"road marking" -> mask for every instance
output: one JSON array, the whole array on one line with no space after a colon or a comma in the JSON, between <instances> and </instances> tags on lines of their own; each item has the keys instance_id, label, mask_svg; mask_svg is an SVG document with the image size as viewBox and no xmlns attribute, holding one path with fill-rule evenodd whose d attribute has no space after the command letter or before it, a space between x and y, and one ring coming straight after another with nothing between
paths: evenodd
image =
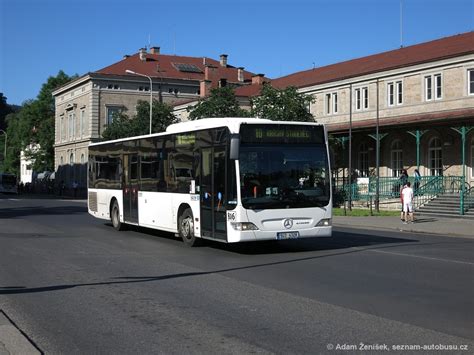
<instances>
[{"instance_id":1,"label":"road marking","mask_svg":"<svg viewBox=\"0 0 474 355\"><path fill-rule=\"evenodd\" d=\"M366 249L358 248L356 249L364 250L372 252L401 256L405 256L419 258L423 259L439 261L463 264L474 266L474 263L470 262L459 261L455 260L439 258L429 257L410 254L399 253L372 249Z\"/></svg>"}]
</instances>

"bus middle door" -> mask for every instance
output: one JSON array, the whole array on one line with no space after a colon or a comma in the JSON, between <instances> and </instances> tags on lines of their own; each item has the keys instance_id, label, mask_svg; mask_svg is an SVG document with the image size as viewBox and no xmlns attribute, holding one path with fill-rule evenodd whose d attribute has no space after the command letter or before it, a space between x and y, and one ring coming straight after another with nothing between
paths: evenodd
<instances>
[{"instance_id":1,"label":"bus middle door","mask_svg":"<svg viewBox=\"0 0 474 355\"><path fill-rule=\"evenodd\" d=\"M201 231L203 236L214 239L227 240L226 230L225 197L226 167L226 154L225 147L215 147L213 148L203 148L201 152L201 185L200 189L201 211Z\"/></svg>"},{"instance_id":2,"label":"bus middle door","mask_svg":"<svg viewBox=\"0 0 474 355\"><path fill-rule=\"evenodd\" d=\"M124 175L123 194L123 198L124 218L125 222L134 223L134 224L138 223L138 188L139 190L138 181L138 154L125 154L124 157Z\"/></svg>"}]
</instances>

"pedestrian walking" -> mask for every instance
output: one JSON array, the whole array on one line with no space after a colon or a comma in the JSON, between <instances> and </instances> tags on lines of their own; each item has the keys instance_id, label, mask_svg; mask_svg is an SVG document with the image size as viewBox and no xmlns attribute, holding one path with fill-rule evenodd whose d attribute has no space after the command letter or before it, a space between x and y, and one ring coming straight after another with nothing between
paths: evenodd
<instances>
[{"instance_id":1,"label":"pedestrian walking","mask_svg":"<svg viewBox=\"0 0 474 355\"><path fill-rule=\"evenodd\" d=\"M405 219L404 224L411 223L415 222L414 221L414 214L412 202L413 202L413 194L414 196L413 190L411 187L411 183L408 181L405 188L403 189L402 194L403 208Z\"/></svg>"}]
</instances>

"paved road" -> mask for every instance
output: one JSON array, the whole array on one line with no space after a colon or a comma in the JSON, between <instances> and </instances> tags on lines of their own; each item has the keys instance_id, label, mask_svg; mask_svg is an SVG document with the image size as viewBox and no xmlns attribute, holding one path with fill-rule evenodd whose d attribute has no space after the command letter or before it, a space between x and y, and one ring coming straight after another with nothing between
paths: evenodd
<instances>
[{"instance_id":1,"label":"paved road","mask_svg":"<svg viewBox=\"0 0 474 355\"><path fill-rule=\"evenodd\" d=\"M85 203L78 201L8 199L0 196L0 310L39 350L49 354L64 353L215 353L224 354L261 353L351 353L346 351L327 350L332 346L369 344L388 345L468 346L470 350L449 353L472 353L474 348L474 257L474 239L342 228L336 228L333 239L301 240L296 242L226 245L211 243L199 248L187 248L171 235L143 229L116 232L108 225L87 215ZM0 333L0 355L2 350Z\"/></svg>"}]
</instances>

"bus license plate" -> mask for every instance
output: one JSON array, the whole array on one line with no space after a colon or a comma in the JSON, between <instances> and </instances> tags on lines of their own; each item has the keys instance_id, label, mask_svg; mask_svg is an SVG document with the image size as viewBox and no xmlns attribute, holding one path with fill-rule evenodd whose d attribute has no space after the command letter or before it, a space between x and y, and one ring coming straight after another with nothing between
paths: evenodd
<instances>
[{"instance_id":1,"label":"bus license plate","mask_svg":"<svg viewBox=\"0 0 474 355\"><path fill-rule=\"evenodd\" d=\"M295 231L296 232L278 232L276 238L278 240L295 239L297 239L299 236L299 232Z\"/></svg>"}]
</instances>

